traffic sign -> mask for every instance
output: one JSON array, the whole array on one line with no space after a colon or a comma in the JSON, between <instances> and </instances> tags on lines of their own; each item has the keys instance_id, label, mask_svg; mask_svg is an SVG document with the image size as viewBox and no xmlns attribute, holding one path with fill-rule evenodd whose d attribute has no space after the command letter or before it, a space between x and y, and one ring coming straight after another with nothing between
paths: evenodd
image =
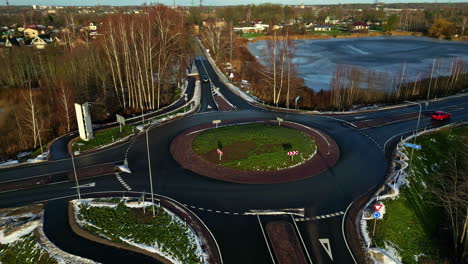
<instances>
[{"instance_id":1,"label":"traffic sign","mask_svg":"<svg viewBox=\"0 0 468 264\"><path fill-rule=\"evenodd\" d=\"M290 156L297 155L298 153L298 151L289 151L287 154Z\"/></svg>"},{"instance_id":2,"label":"traffic sign","mask_svg":"<svg viewBox=\"0 0 468 264\"><path fill-rule=\"evenodd\" d=\"M420 150L422 149L421 145L419 145L408 143L403 144L408 147Z\"/></svg>"},{"instance_id":3,"label":"traffic sign","mask_svg":"<svg viewBox=\"0 0 468 264\"><path fill-rule=\"evenodd\" d=\"M374 212L373 216L376 220L377 219L381 217L381 214L378 212Z\"/></svg>"},{"instance_id":4,"label":"traffic sign","mask_svg":"<svg viewBox=\"0 0 468 264\"><path fill-rule=\"evenodd\" d=\"M219 160L221 161L223 154L223 153L218 147L217 152L219 156Z\"/></svg>"},{"instance_id":5,"label":"traffic sign","mask_svg":"<svg viewBox=\"0 0 468 264\"><path fill-rule=\"evenodd\" d=\"M280 127L281 123L282 122L285 120L279 117L277 117L278 124Z\"/></svg>"},{"instance_id":6,"label":"traffic sign","mask_svg":"<svg viewBox=\"0 0 468 264\"><path fill-rule=\"evenodd\" d=\"M219 124L221 123L221 120L214 120L213 119L212 124L215 124L217 129L218 125Z\"/></svg>"},{"instance_id":7,"label":"traffic sign","mask_svg":"<svg viewBox=\"0 0 468 264\"><path fill-rule=\"evenodd\" d=\"M376 204L374 206L375 211L379 211L383 206L384 205L380 205Z\"/></svg>"}]
</instances>

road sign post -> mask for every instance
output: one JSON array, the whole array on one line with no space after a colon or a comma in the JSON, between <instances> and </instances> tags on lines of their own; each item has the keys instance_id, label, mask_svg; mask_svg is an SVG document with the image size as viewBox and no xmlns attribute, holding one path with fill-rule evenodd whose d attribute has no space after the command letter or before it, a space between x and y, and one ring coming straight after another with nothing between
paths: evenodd
<instances>
[{"instance_id":1,"label":"road sign post","mask_svg":"<svg viewBox=\"0 0 468 264\"><path fill-rule=\"evenodd\" d=\"M212 123L215 124L216 128L218 128L218 124L222 123L221 122L221 120L213 120Z\"/></svg>"},{"instance_id":2,"label":"road sign post","mask_svg":"<svg viewBox=\"0 0 468 264\"><path fill-rule=\"evenodd\" d=\"M221 161L223 154L222 150L218 149L217 148L217 152L219 156L219 160Z\"/></svg>"},{"instance_id":3,"label":"road sign post","mask_svg":"<svg viewBox=\"0 0 468 264\"><path fill-rule=\"evenodd\" d=\"M291 151L287 152L287 155L291 156L291 161L293 161L293 157L296 155L298 155L298 151Z\"/></svg>"},{"instance_id":4,"label":"road sign post","mask_svg":"<svg viewBox=\"0 0 468 264\"><path fill-rule=\"evenodd\" d=\"M281 122L282 122L285 120L279 117L277 117L278 125L279 126L281 126Z\"/></svg>"},{"instance_id":5,"label":"road sign post","mask_svg":"<svg viewBox=\"0 0 468 264\"><path fill-rule=\"evenodd\" d=\"M403 144L407 147L413 148L414 149L421 150L422 148L422 146L420 145L408 143Z\"/></svg>"},{"instance_id":6,"label":"road sign post","mask_svg":"<svg viewBox=\"0 0 468 264\"><path fill-rule=\"evenodd\" d=\"M118 114L116 114L116 118L118 123L119 123L120 131L121 134L122 132L122 125L125 125L125 118L122 116Z\"/></svg>"}]
</instances>

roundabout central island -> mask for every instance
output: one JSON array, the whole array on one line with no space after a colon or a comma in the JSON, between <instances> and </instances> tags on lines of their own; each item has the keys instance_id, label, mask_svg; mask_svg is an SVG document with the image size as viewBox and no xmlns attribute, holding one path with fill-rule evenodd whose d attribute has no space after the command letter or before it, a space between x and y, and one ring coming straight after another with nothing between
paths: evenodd
<instances>
[{"instance_id":1,"label":"roundabout central island","mask_svg":"<svg viewBox=\"0 0 468 264\"><path fill-rule=\"evenodd\" d=\"M217 128L212 124L204 124L185 131L179 135L172 141L170 149L173 158L186 169L190 170L200 175L223 181L247 184L266 184L292 182L315 176L333 166L339 158L339 148L333 139L328 135L316 129L298 123L288 122L279 122L272 120L256 120L231 120L223 121L222 125ZM287 155L293 153L297 155Z\"/></svg>"}]
</instances>

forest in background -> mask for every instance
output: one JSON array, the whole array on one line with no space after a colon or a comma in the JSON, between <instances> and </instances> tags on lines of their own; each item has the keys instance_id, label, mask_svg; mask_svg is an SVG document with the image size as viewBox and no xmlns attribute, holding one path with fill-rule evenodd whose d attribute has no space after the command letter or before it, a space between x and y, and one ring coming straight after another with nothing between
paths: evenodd
<instances>
[{"instance_id":1,"label":"forest in background","mask_svg":"<svg viewBox=\"0 0 468 264\"><path fill-rule=\"evenodd\" d=\"M112 14L101 17L98 40L88 40L81 32L69 30L59 35L62 42L49 45L44 51L25 47L0 50L1 59L5 62L0 65L0 106L3 118L0 122L0 157L6 158L22 151L32 151L45 144L53 138L71 131L76 127L74 103L90 102L92 119L96 123L113 120L116 112L127 116L144 111L155 110L172 102L175 91L183 80L186 68L191 62L193 51L190 31L185 19L185 14L163 6L147 7L141 14ZM66 24L73 24L73 16L69 16Z\"/></svg>"}]
</instances>

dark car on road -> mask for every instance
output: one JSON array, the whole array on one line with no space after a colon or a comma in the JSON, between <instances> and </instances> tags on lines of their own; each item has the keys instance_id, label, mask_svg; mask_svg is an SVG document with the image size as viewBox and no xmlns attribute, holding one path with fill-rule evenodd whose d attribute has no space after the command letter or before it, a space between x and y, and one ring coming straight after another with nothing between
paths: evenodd
<instances>
[{"instance_id":1,"label":"dark car on road","mask_svg":"<svg viewBox=\"0 0 468 264\"><path fill-rule=\"evenodd\" d=\"M209 79L207 75L205 75L202 77L202 81L206 83L210 82L209 81Z\"/></svg>"},{"instance_id":2,"label":"dark car on road","mask_svg":"<svg viewBox=\"0 0 468 264\"><path fill-rule=\"evenodd\" d=\"M431 114L431 118L435 120L446 120L451 118L451 114L443 111L436 111Z\"/></svg>"}]
</instances>

